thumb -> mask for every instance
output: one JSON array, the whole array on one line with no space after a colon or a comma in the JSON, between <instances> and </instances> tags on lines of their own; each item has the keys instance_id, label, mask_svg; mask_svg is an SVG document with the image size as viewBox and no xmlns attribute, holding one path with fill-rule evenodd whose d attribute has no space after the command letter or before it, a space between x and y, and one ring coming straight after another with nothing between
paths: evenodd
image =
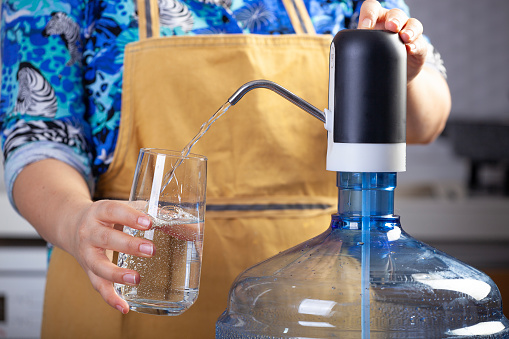
<instances>
[{"instance_id":1,"label":"thumb","mask_svg":"<svg viewBox=\"0 0 509 339\"><path fill-rule=\"evenodd\" d=\"M381 5L378 1L374 0L366 0L362 5L360 12L359 18L358 29L373 29L377 23L380 17L383 13L383 9Z\"/></svg>"}]
</instances>

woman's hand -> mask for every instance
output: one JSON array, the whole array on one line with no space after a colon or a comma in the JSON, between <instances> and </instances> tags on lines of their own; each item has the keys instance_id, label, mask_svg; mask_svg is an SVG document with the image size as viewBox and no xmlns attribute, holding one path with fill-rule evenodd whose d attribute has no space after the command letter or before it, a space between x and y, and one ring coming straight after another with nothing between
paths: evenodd
<instances>
[{"instance_id":1,"label":"woman's hand","mask_svg":"<svg viewBox=\"0 0 509 339\"><path fill-rule=\"evenodd\" d=\"M77 219L71 239L71 245L68 250L76 259L87 274L93 286L108 304L125 314L130 310L127 303L115 293L112 282L130 285L137 285L140 281L140 275L135 271L121 268L114 264L108 256L110 250L116 251L142 257L151 257L154 253L153 243L148 240L134 237L122 232L122 229L115 229L114 225L124 225L143 231L148 230L151 226L151 220L143 213L129 206L125 202L101 200L85 205Z\"/></svg>"},{"instance_id":2,"label":"woman's hand","mask_svg":"<svg viewBox=\"0 0 509 339\"><path fill-rule=\"evenodd\" d=\"M428 45L423 36L423 26L419 20L409 17L400 9L389 10L382 7L377 0L365 0L360 11L358 29L374 29L385 30L397 33L405 44L407 52L407 143L430 143L438 137L444 128L451 109L451 99L448 85L444 77L433 68L425 66Z\"/></svg>"},{"instance_id":3,"label":"woman's hand","mask_svg":"<svg viewBox=\"0 0 509 339\"><path fill-rule=\"evenodd\" d=\"M393 9L389 10L382 7L378 1L374 0L366 0L361 7L358 28L361 29L374 29L385 30L398 33L401 39L405 44L407 51L408 59L407 78L407 82L412 81L420 72L425 62L427 51L427 44L423 36L423 26L420 21L414 18L409 18L401 9Z\"/></svg>"},{"instance_id":4,"label":"woman's hand","mask_svg":"<svg viewBox=\"0 0 509 339\"><path fill-rule=\"evenodd\" d=\"M122 232L122 229L116 229L114 225L124 225L140 230L151 229L151 220L142 212L121 201L105 200L93 202L87 185L80 173L70 166L56 159L47 159L30 164L23 169L16 179L13 190L14 199L19 211L36 229L41 236L47 241L71 254L77 260L88 276L93 286L108 304L126 314L129 310L128 304L116 294L112 282L133 285L140 283L140 276L136 271L124 269L116 266L108 256L112 250L142 257L151 257L155 251L153 243L146 239L136 238Z\"/></svg>"}]
</instances>

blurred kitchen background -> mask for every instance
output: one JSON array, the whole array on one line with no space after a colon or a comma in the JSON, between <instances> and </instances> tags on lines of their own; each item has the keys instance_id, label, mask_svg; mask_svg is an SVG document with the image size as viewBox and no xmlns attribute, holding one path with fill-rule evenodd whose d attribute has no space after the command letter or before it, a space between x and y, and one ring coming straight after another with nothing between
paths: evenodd
<instances>
[{"instance_id":1,"label":"blurred kitchen background","mask_svg":"<svg viewBox=\"0 0 509 339\"><path fill-rule=\"evenodd\" d=\"M407 172L398 176L396 211L401 216L404 229L413 236L438 248L488 273L501 289L505 303L505 313L509 316L509 36L509 0L405 0L411 9L412 16L420 19L425 27L425 32L444 59L453 101L451 118L445 131L432 145L408 147ZM45 244L31 226L13 211L8 201L2 180L0 187L0 338L38 338L41 319L46 265Z\"/></svg>"},{"instance_id":2,"label":"blurred kitchen background","mask_svg":"<svg viewBox=\"0 0 509 339\"><path fill-rule=\"evenodd\" d=\"M423 23L425 32L444 59L452 98L452 112L445 131L432 145L408 147L407 172L398 175L396 211L401 216L404 229L413 236L438 248L489 274L497 284L503 295L505 315L509 316L509 66L509 0L405 0L411 10L411 14Z\"/></svg>"}]
</instances>

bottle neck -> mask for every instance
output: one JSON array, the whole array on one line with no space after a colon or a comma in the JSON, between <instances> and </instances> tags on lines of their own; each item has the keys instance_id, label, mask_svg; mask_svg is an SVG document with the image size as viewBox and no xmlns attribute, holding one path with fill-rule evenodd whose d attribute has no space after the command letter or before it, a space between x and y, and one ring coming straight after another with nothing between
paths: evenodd
<instances>
[{"instance_id":1,"label":"bottle neck","mask_svg":"<svg viewBox=\"0 0 509 339\"><path fill-rule=\"evenodd\" d=\"M397 173L379 173L357 172L337 172L338 200L338 214L343 217L379 216L382 217L392 216L394 212L394 190L396 186Z\"/></svg>"}]
</instances>

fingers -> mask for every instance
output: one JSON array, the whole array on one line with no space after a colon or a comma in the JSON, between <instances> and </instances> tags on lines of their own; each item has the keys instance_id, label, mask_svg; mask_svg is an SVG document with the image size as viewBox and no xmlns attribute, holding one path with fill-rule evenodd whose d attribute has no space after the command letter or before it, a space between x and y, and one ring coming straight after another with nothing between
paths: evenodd
<instances>
[{"instance_id":1,"label":"fingers","mask_svg":"<svg viewBox=\"0 0 509 339\"><path fill-rule=\"evenodd\" d=\"M382 7L378 1L374 0L365 0L360 11L358 29L372 29L385 30L398 33L401 39L404 43L407 50L408 61L407 74L407 81L409 82L417 76L421 70L424 64L427 51L427 44L423 37L423 26L421 22L414 18L410 18L401 10L396 8L389 10Z\"/></svg>"},{"instance_id":2,"label":"fingers","mask_svg":"<svg viewBox=\"0 0 509 339\"><path fill-rule=\"evenodd\" d=\"M389 31L397 33L400 32L403 27L406 26L409 19L408 17L402 10L398 9L394 9L387 11L385 14L384 29L388 30Z\"/></svg>"},{"instance_id":3,"label":"fingers","mask_svg":"<svg viewBox=\"0 0 509 339\"><path fill-rule=\"evenodd\" d=\"M145 214L120 201L108 201L104 200L95 202L93 206L94 211L93 212L96 218L107 224L119 224L128 226L132 228L143 230L149 229L151 225L151 219Z\"/></svg>"},{"instance_id":4,"label":"fingers","mask_svg":"<svg viewBox=\"0 0 509 339\"><path fill-rule=\"evenodd\" d=\"M113 250L141 257L151 257L154 253L154 245L147 239L131 236L114 227L119 224L143 231L149 230L152 225L150 218L143 213L124 203L117 201L97 201L88 206L81 216L76 231L75 244L73 254L86 272L94 287L101 295L107 303L123 313L127 313L129 309L127 303L115 293L112 283L114 282L123 284L136 285L140 282L140 275L135 271L119 267L111 262L105 254L106 250Z\"/></svg>"},{"instance_id":5,"label":"fingers","mask_svg":"<svg viewBox=\"0 0 509 339\"><path fill-rule=\"evenodd\" d=\"M428 44L422 35L412 42L406 44L407 52L408 56L407 67L407 82L409 82L415 78L419 74L423 67L425 63L427 52Z\"/></svg>"},{"instance_id":6,"label":"fingers","mask_svg":"<svg viewBox=\"0 0 509 339\"><path fill-rule=\"evenodd\" d=\"M413 18L411 18L406 21L406 23L400 32L400 36L402 40L405 44L408 44L413 42L421 37L423 33L423 27L422 23L418 20Z\"/></svg>"},{"instance_id":7,"label":"fingers","mask_svg":"<svg viewBox=\"0 0 509 339\"><path fill-rule=\"evenodd\" d=\"M151 225L151 219L143 213L127 205L117 201L97 201L90 208L79 229L79 243L81 244L82 252L92 249L98 248L103 250L107 249L130 254L142 257L151 257L154 253L153 244L149 240L128 235L114 228L114 224L122 224L140 230L147 230ZM85 259L87 257L82 254Z\"/></svg>"},{"instance_id":8,"label":"fingers","mask_svg":"<svg viewBox=\"0 0 509 339\"><path fill-rule=\"evenodd\" d=\"M140 281L140 277L138 272L119 267L111 262L106 256L103 251L96 250L94 254L92 251L89 255L89 275L93 273L93 275L111 282L130 285L137 285Z\"/></svg>"},{"instance_id":9,"label":"fingers","mask_svg":"<svg viewBox=\"0 0 509 339\"><path fill-rule=\"evenodd\" d=\"M108 249L141 257L151 257L154 253L154 246L149 240L129 235L109 227L96 227L98 228L88 229L83 231L82 236L87 238L93 248Z\"/></svg>"},{"instance_id":10,"label":"fingers","mask_svg":"<svg viewBox=\"0 0 509 339\"><path fill-rule=\"evenodd\" d=\"M384 10L378 1L374 0L365 0L362 6L360 11L358 29L371 29L376 28L376 26L379 21L380 16L384 14Z\"/></svg>"},{"instance_id":11,"label":"fingers","mask_svg":"<svg viewBox=\"0 0 509 339\"><path fill-rule=\"evenodd\" d=\"M414 18L409 18L402 10L397 8L389 10L382 7L378 1L374 0L366 0L363 4L360 11L359 22L358 29L382 29L397 33L400 33L402 40L405 44L412 42L419 38L423 32L423 27L421 22Z\"/></svg>"},{"instance_id":12,"label":"fingers","mask_svg":"<svg viewBox=\"0 0 509 339\"><path fill-rule=\"evenodd\" d=\"M101 296L105 301L105 302L125 315L129 312L129 306L126 301L121 298L115 291L112 285L111 281L108 281L93 274L89 273L89 278L94 288Z\"/></svg>"},{"instance_id":13,"label":"fingers","mask_svg":"<svg viewBox=\"0 0 509 339\"><path fill-rule=\"evenodd\" d=\"M406 45L407 51L409 55L409 56L418 57L423 59L423 63L427 53L427 43L422 35L415 40L407 44Z\"/></svg>"}]
</instances>

